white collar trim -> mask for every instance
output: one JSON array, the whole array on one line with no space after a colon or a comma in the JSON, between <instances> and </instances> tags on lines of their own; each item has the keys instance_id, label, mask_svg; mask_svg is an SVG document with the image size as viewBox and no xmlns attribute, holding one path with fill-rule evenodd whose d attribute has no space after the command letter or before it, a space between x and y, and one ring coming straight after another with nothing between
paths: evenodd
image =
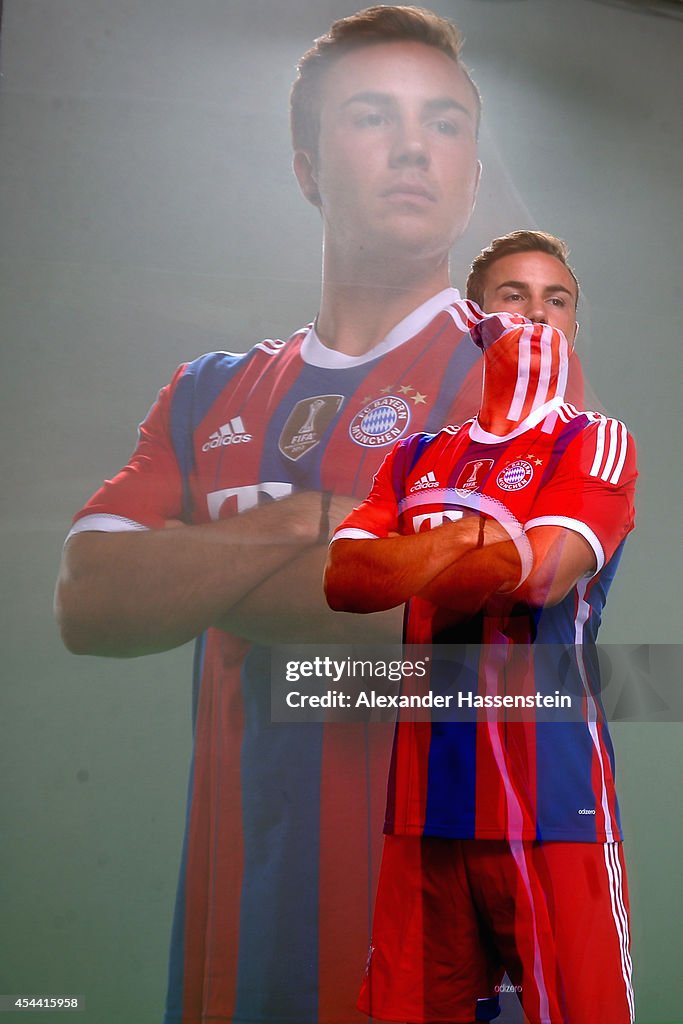
<instances>
[{"instance_id":1,"label":"white collar trim","mask_svg":"<svg viewBox=\"0 0 683 1024\"><path fill-rule=\"evenodd\" d=\"M300 351L301 357L305 363L318 367L336 369L355 367L376 359L395 349L416 335L442 310L453 303L461 301L460 292L455 288L449 287L436 294L414 310L394 327L383 340L367 352L359 356L352 356L327 347L320 341L314 326L310 328L302 343Z\"/></svg>"},{"instance_id":2,"label":"white collar trim","mask_svg":"<svg viewBox=\"0 0 683 1024\"><path fill-rule=\"evenodd\" d=\"M563 396L557 396L531 412L529 416L510 432L503 435L499 435L488 432L481 427L477 418L473 421L469 432L471 440L485 444L499 444L515 438L530 429L534 427L563 404L565 400Z\"/></svg>"}]
</instances>

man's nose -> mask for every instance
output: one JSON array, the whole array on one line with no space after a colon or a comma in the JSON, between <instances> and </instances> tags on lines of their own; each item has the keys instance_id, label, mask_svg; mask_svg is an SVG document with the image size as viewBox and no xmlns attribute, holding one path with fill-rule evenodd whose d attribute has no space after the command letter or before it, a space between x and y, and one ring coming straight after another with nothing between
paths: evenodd
<instances>
[{"instance_id":1,"label":"man's nose","mask_svg":"<svg viewBox=\"0 0 683 1024\"><path fill-rule=\"evenodd\" d=\"M548 324L547 310L542 303L536 303L532 301L528 304L526 312L523 314L534 323Z\"/></svg>"},{"instance_id":2,"label":"man's nose","mask_svg":"<svg viewBox=\"0 0 683 1024\"><path fill-rule=\"evenodd\" d=\"M422 126L417 124L403 123L397 126L390 156L391 166L414 166L425 167L429 165L430 157Z\"/></svg>"}]
</instances>

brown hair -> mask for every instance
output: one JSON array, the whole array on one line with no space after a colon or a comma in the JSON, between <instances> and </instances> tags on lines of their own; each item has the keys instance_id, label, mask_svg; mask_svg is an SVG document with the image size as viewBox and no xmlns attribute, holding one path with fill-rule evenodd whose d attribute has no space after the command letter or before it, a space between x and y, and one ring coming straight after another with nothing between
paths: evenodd
<instances>
[{"instance_id":1,"label":"brown hair","mask_svg":"<svg viewBox=\"0 0 683 1024\"><path fill-rule=\"evenodd\" d=\"M576 286L578 303L579 285L576 275L568 262L569 248L566 242L548 233L534 230L517 230L495 239L473 260L466 285L466 297L483 307L485 284L485 278L491 266L501 258L518 253L540 251L555 257L567 268Z\"/></svg>"},{"instance_id":2,"label":"brown hair","mask_svg":"<svg viewBox=\"0 0 683 1024\"><path fill-rule=\"evenodd\" d=\"M300 59L297 66L297 75L290 93L291 131L294 150L304 150L312 155L316 154L320 124L319 98L322 78L332 63L347 52L366 46L393 41L417 41L438 48L454 61L461 69L470 83L475 97L478 115L481 107L480 94L468 71L459 60L462 37L456 25L428 10L412 6L373 6L334 22L328 32L316 40L313 46Z\"/></svg>"}]
</instances>

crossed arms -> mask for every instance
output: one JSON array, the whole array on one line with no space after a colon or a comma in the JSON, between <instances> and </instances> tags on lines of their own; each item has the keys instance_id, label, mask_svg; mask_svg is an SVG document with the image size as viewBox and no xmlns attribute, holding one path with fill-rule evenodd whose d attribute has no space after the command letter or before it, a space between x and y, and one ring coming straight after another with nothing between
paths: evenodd
<instances>
[{"instance_id":1,"label":"crossed arms","mask_svg":"<svg viewBox=\"0 0 683 1024\"><path fill-rule=\"evenodd\" d=\"M330 607L341 611L370 612L391 608L417 596L464 617L474 615L492 598L539 607L558 604L581 578L595 571L596 561L592 548L580 534L560 526L537 526L525 533L530 571L520 585L523 570L521 548L495 520L470 516L418 534L374 539L337 539L331 545L325 572L325 591Z\"/></svg>"},{"instance_id":2,"label":"crossed arms","mask_svg":"<svg viewBox=\"0 0 683 1024\"><path fill-rule=\"evenodd\" d=\"M363 622L355 616L337 616L324 605L320 584L327 549L320 538L321 493L302 492L218 522L191 526L170 522L167 528L110 533L89 531L72 535L65 547L55 595L55 607L64 643L73 653L128 657L169 649L185 643L210 626L217 626L246 639L265 644L277 642L394 639L400 634L400 618L395 612ZM350 511L355 499L334 497L328 514L332 525Z\"/></svg>"},{"instance_id":3,"label":"crossed arms","mask_svg":"<svg viewBox=\"0 0 683 1024\"><path fill-rule=\"evenodd\" d=\"M64 642L73 653L132 656L168 649L187 642L209 626L218 626L246 639L264 643L304 640L381 640L398 636L399 614L374 616L366 624L355 615L337 615L324 607L319 588L326 553L319 542L321 494L306 491L212 524L118 533L86 532L74 535L66 544L54 602ZM534 567L519 588L521 562L518 547L494 520L471 516L419 534L378 539L337 540L331 545L325 570L325 591L330 608L337 612L381 612L398 607L417 595L460 616L471 616L495 596L512 592L507 600L539 606L557 604L581 577L595 570L595 553L581 535L559 526L538 526L527 533ZM354 502L351 498L334 498L330 512L332 524L342 518Z\"/></svg>"}]
</instances>

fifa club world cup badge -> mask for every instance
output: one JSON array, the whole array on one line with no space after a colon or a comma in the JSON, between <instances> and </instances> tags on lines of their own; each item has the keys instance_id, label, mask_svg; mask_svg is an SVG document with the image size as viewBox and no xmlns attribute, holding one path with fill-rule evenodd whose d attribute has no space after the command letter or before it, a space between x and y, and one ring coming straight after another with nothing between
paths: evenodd
<instances>
[{"instance_id":1,"label":"fifa club world cup badge","mask_svg":"<svg viewBox=\"0 0 683 1024\"><path fill-rule=\"evenodd\" d=\"M463 468L458 477L455 487L458 492L465 493L469 493L480 489L483 482L493 465L493 459L482 459L469 461Z\"/></svg>"},{"instance_id":2,"label":"fifa club world cup badge","mask_svg":"<svg viewBox=\"0 0 683 1024\"><path fill-rule=\"evenodd\" d=\"M324 433L341 407L345 397L341 395L321 395L307 398L299 401L292 410L279 437L278 446L282 454L292 461L296 461L319 443Z\"/></svg>"}]
</instances>

